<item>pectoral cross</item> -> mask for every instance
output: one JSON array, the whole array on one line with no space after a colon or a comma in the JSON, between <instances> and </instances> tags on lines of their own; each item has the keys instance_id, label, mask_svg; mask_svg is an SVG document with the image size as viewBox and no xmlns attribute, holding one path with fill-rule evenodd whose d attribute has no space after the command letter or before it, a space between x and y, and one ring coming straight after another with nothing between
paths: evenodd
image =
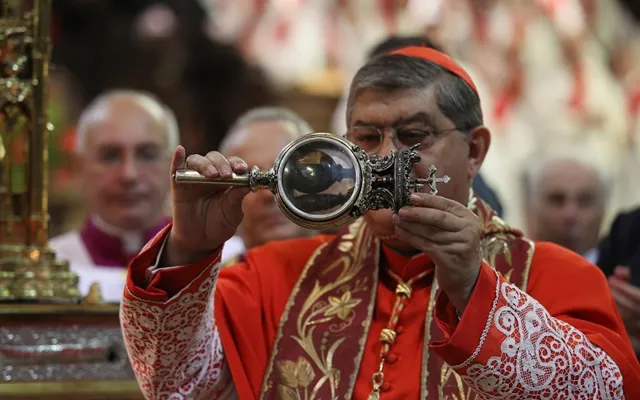
<instances>
[{"instance_id":1,"label":"pectoral cross","mask_svg":"<svg viewBox=\"0 0 640 400\"><path fill-rule=\"evenodd\" d=\"M437 168L433 165L431 165L429 169L429 174L427 179L429 186L431 195L436 195L438 192L436 184L441 182L446 184L450 180L449 176L445 175L443 177L439 178L436 177Z\"/></svg>"},{"instance_id":2,"label":"pectoral cross","mask_svg":"<svg viewBox=\"0 0 640 400\"><path fill-rule=\"evenodd\" d=\"M437 168L433 165L431 165L428 172L428 177L425 179L411 179L409 183L409 188L417 191L421 191L425 184L429 186L429 192L431 195L435 195L438 193L437 184L440 183L447 183L450 181L450 177L446 175L440 178L436 177Z\"/></svg>"}]
</instances>

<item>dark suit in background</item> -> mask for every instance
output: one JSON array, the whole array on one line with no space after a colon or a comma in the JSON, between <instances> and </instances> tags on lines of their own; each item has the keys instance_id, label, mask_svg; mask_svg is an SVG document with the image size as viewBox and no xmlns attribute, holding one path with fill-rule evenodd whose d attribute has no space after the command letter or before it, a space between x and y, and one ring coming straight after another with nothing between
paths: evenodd
<instances>
[{"instance_id":1,"label":"dark suit in background","mask_svg":"<svg viewBox=\"0 0 640 400\"><path fill-rule=\"evenodd\" d=\"M636 286L640 286L640 208L629 212L619 214L615 219L609 233L601 242L599 246L599 255L597 264L603 271L608 276L612 275L616 266L628 266L631 271L631 283Z\"/></svg>"},{"instance_id":2,"label":"dark suit in background","mask_svg":"<svg viewBox=\"0 0 640 400\"><path fill-rule=\"evenodd\" d=\"M502 217L503 210L502 205L498 197L496 192L490 187L482 177L479 173L474 179L472 183L472 188L476 195L477 195L491 206L497 214L498 216Z\"/></svg>"}]
</instances>

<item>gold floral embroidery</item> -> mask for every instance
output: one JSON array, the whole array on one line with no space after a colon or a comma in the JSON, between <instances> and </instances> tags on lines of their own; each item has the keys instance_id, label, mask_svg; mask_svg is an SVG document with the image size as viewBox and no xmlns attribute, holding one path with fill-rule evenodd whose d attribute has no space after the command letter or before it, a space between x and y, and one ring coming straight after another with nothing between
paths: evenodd
<instances>
[{"instance_id":1,"label":"gold floral embroidery","mask_svg":"<svg viewBox=\"0 0 640 400\"><path fill-rule=\"evenodd\" d=\"M329 317L335 315L342 320L346 321L352 311L361 301L361 299L352 299L351 291L345 291L343 295L340 298L331 296L328 297L329 307L328 305L327 309L324 314L325 317Z\"/></svg>"}]
</instances>

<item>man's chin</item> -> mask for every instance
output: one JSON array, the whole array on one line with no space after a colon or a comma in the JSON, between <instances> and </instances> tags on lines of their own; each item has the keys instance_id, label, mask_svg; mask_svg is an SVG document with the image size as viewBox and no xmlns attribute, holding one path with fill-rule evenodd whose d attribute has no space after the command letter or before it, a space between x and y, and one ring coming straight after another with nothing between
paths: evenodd
<instances>
[{"instance_id":1,"label":"man's chin","mask_svg":"<svg viewBox=\"0 0 640 400\"><path fill-rule=\"evenodd\" d=\"M377 237L386 245L391 248L400 252L410 254L415 253L415 249L410 244L399 238L395 232L395 226L392 219L393 215L392 211L388 209L369 211L364 217L367 224Z\"/></svg>"},{"instance_id":2,"label":"man's chin","mask_svg":"<svg viewBox=\"0 0 640 400\"><path fill-rule=\"evenodd\" d=\"M370 211L365 214L363 218L369 227L378 237L383 238L393 236L395 233L395 227L392 219L393 215L392 211L387 209Z\"/></svg>"},{"instance_id":3,"label":"man's chin","mask_svg":"<svg viewBox=\"0 0 640 400\"><path fill-rule=\"evenodd\" d=\"M392 249L401 254L408 255L413 255L419 253L419 250L415 249L412 245L399 238L395 237L391 238L381 239L382 243L386 246Z\"/></svg>"}]
</instances>

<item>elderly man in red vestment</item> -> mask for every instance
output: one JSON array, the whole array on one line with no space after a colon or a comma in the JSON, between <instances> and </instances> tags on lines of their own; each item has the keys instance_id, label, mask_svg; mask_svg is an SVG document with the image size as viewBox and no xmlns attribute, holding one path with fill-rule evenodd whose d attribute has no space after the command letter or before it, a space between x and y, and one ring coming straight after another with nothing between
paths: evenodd
<instances>
[{"instance_id":1,"label":"elderly man in red vestment","mask_svg":"<svg viewBox=\"0 0 640 400\"><path fill-rule=\"evenodd\" d=\"M435 165L452 180L440 188L440 195L412 194L411 205L394 214L388 210L372 211L336 235L269 243L248 253L247 262L220 270L220 251L242 220L241 200L247 189L221 190L205 186L172 186L173 223L150 242L132 263L120 316L128 351L141 388L148 399L384 399L640 399L640 369L602 273L578 255L548 243L533 243L501 221L470 189L470 183L483 161L492 137L483 123L476 87L467 74L446 55L424 47L408 47L374 59L359 70L352 84L347 114L349 139L365 150L382 155L418 144L422 161L414 168L417 176L426 176L429 165ZM213 152L184 159L184 150L178 146L171 169L185 165L211 178L246 171L245 162Z\"/></svg>"}]
</instances>

